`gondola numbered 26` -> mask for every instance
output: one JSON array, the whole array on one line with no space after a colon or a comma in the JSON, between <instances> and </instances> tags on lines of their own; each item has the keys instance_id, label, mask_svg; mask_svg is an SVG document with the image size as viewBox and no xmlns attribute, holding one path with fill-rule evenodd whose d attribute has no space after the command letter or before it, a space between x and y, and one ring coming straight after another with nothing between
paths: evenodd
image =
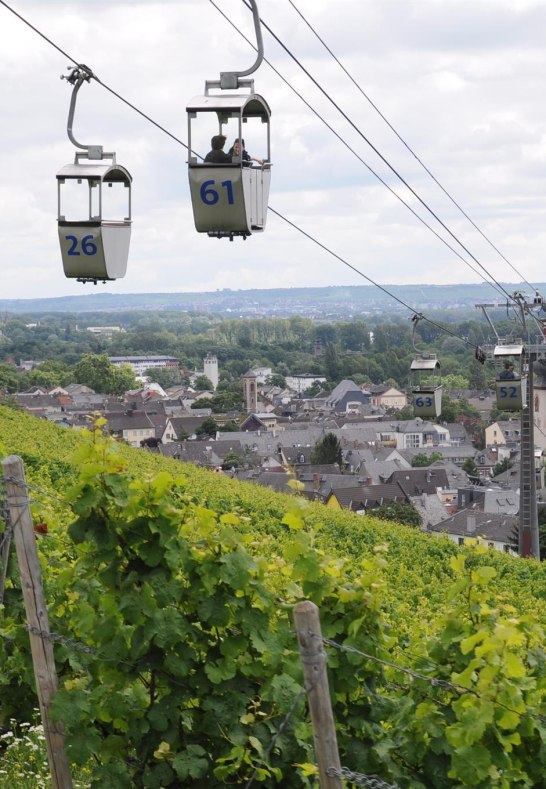
<instances>
[{"instance_id":1,"label":"gondola numbered 26","mask_svg":"<svg viewBox=\"0 0 546 789\"><path fill-rule=\"evenodd\" d=\"M86 66L72 67L67 80L73 86L67 130L69 138L74 145L82 150L76 152L74 162L65 166L57 173L58 195L58 233L65 276L84 283L113 280L123 277L126 273L131 231L131 176L125 168L117 164L115 153L104 152L101 145L82 145L73 138L72 129L77 93L83 82L91 79L92 73Z\"/></svg>"}]
</instances>

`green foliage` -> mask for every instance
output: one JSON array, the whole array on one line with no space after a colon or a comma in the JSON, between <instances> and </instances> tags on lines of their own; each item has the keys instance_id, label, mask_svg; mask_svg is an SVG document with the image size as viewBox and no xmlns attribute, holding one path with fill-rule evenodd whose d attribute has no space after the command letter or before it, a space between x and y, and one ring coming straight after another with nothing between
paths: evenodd
<instances>
[{"instance_id":1,"label":"green foliage","mask_svg":"<svg viewBox=\"0 0 546 789\"><path fill-rule=\"evenodd\" d=\"M446 375L442 377L442 383L445 388L450 391L455 392L463 390L468 389L469 385L469 380L464 376L460 374L455 373L451 373Z\"/></svg>"},{"instance_id":2,"label":"green foliage","mask_svg":"<svg viewBox=\"0 0 546 789\"><path fill-rule=\"evenodd\" d=\"M147 370L145 372L146 377L152 382L156 383L165 390L172 386L183 384L183 378L178 368L168 367L155 367Z\"/></svg>"},{"instance_id":3,"label":"green foliage","mask_svg":"<svg viewBox=\"0 0 546 789\"><path fill-rule=\"evenodd\" d=\"M311 454L311 464L333 464L342 465L342 449L340 441L334 433L329 432L325 434L323 438L316 442Z\"/></svg>"},{"instance_id":4,"label":"green foliage","mask_svg":"<svg viewBox=\"0 0 546 789\"><path fill-rule=\"evenodd\" d=\"M214 386L210 379L205 375L200 375L195 378L194 384L194 388L198 391L207 391L214 392Z\"/></svg>"},{"instance_id":5,"label":"green foliage","mask_svg":"<svg viewBox=\"0 0 546 789\"><path fill-rule=\"evenodd\" d=\"M439 618L437 632L426 640L419 649L420 662L426 675L438 679L438 686L417 682L408 688L408 701L400 717L396 743L409 771L419 772L424 778L416 786L451 787L455 786L490 787L541 786L546 756L541 744L545 733L544 720L537 712L543 708L546 692L546 665L543 647L545 633L532 616L517 616L514 608L500 601L495 589L497 573L493 568L479 564L479 556L487 551L479 545L473 555L454 557L451 563L455 578L449 592L451 605L449 613ZM425 749L415 744L424 737L429 746Z\"/></svg>"},{"instance_id":6,"label":"green foliage","mask_svg":"<svg viewBox=\"0 0 546 789\"><path fill-rule=\"evenodd\" d=\"M52 629L68 638L54 644L60 687L54 706L66 725L72 762L92 769L92 787L214 787L245 784L254 772L261 786L309 787L314 761L311 728L303 699L285 719L302 688L302 675L291 619L294 602L308 597L320 606L323 635L353 652L327 647L329 679L342 764L408 789L541 787L546 767L546 662L543 649L546 618L546 570L539 562L512 558L472 543L459 550L453 543L405 527L296 500L107 441L98 430L84 437L0 407L0 432L4 453L24 453L36 517L49 522L49 535L37 535ZM35 705L34 682L16 565L11 560L0 622L0 725L6 726L10 715L24 722ZM283 722L285 726L269 759L264 755Z\"/></svg>"},{"instance_id":7,"label":"green foliage","mask_svg":"<svg viewBox=\"0 0 546 789\"><path fill-rule=\"evenodd\" d=\"M437 452L433 452L429 454L425 453L418 453L412 458L411 462L411 466L416 468L421 467L426 467L430 465L438 460L442 460L443 457L441 453Z\"/></svg>"},{"instance_id":8,"label":"green foliage","mask_svg":"<svg viewBox=\"0 0 546 789\"><path fill-rule=\"evenodd\" d=\"M495 464L492 469L492 476L494 477L499 475L503 473L509 469L513 466L513 462L508 458L504 458L503 460Z\"/></svg>"},{"instance_id":9,"label":"green foliage","mask_svg":"<svg viewBox=\"0 0 546 789\"><path fill-rule=\"evenodd\" d=\"M222 469L227 470L233 468L237 468L243 465L243 460L237 453L233 452L228 452L224 458L222 465Z\"/></svg>"},{"instance_id":10,"label":"green foliage","mask_svg":"<svg viewBox=\"0 0 546 789\"><path fill-rule=\"evenodd\" d=\"M106 354L99 355L85 354L74 368L74 377L76 382L88 386L98 393L121 394L136 387L135 375L132 367L126 363L117 367L112 364Z\"/></svg>"},{"instance_id":11,"label":"green foliage","mask_svg":"<svg viewBox=\"0 0 546 789\"><path fill-rule=\"evenodd\" d=\"M395 502L390 502L373 509L373 515L379 519L393 521L416 527L420 527L422 524L421 517L413 505L409 503Z\"/></svg>"},{"instance_id":12,"label":"green foliage","mask_svg":"<svg viewBox=\"0 0 546 789\"><path fill-rule=\"evenodd\" d=\"M130 482L112 445L97 429L75 458L81 469L80 479L70 492L76 517L68 532L75 544L73 565L61 573L57 608L63 627L91 650L80 654L55 698L54 712L66 725L68 747L76 764L94 764L92 786L164 787L242 784L258 769L261 783L270 786L290 780L290 786L306 785L293 772L292 764L310 759L310 730L295 732L295 721L289 722L270 761L263 757L281 717L286 715L300 689L300 673L290 621L290 605L304 595L320 603L325 625L332 634L349 636L362 629L361 643L374 654L382 645L387 626L380 613L381 560L364 562L359 580L339 584L340 564L316 550L297 509L286 520L294 534L281 552L267 559L249 552L249 540L239 533L240 518L230 512L220 515L195 503L183 482L163 472L151 479ZM346 657L339 663L339 686L366 694L369 670L361 674ZM284 602L273 590L284 588ZM370 675L380 676L379 666Z\"/></svg>"},{"instance_id":13,"label":"green foliage","mask_svg":"<svg viewBox=\"0 0 546 789\"><path fill-rule=\"evenodd\" d=\"M467 458L462 465L462 470L466 472L470 476L477 477L479 472L477 464L473 458Z\"/></svg>"},{"instance_id":14,"label":"green foliage","mask_svg":"<svg viewBox=\"0 0 546 789\"><path fill-rule=\"evenodd\" d=\"M200 426L196 430L196 434L201 436L203 435L207 435L215 439L219 427L216 421L211 417L206 417Z\"/></svg>"}]
</instances>

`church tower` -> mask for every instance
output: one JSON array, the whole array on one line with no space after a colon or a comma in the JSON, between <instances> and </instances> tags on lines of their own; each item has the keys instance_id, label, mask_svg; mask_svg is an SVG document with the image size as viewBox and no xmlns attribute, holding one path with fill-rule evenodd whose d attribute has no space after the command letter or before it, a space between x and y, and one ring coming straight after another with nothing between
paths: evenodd
<instances>
[{"instance_id":1,"label":"church tower","mask_svg":"<svg viewBox=\"0 0 546 789\"><path fill-rule=\"evenodd\" d=\"M208 377L213 385L215 391L216 390L219 382L219 377L218 362L217 357L210 354L207 354L206 358L203 360L204 368L204 375Z\"/></svg>"},{"instance_id":2,"label":"church tower","mask_svg":"<svg viewBox=\"0 0 546 789\"><path fill-rule=\"evenodd\" d=\"M257 392L257 375L250 370L243 375L243 383L245 407L248 413L256 413L258 409Z\"/></svg>"}]
</instances>

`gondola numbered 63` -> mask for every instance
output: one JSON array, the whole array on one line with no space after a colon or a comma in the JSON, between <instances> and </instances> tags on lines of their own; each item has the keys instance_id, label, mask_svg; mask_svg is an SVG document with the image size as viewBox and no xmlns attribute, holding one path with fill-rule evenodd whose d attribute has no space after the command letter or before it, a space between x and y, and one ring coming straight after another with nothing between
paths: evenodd
<instances>
[{"instance_id":1,"label":"gondola numbered 63","mask_svg":"<svg viewBox=\"0 0 546 789\"><path fill-rule=\"evenodd\" d=\"M423 418L437 417L441 415L442 395L443 389L441 384L440 369L440 363L434 355L425 356L423 355L413 360L411 364L411 386L414 397L414 415Z\"/></svg>"}]
</instances>

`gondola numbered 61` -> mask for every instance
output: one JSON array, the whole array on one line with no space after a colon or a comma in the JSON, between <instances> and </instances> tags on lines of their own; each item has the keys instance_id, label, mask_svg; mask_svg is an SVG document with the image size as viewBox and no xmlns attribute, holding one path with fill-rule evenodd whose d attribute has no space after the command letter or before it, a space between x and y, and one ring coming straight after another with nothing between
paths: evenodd
<instances>
[{"instance_id":1,"label":"gondola numbered 61","mask_svg":"<svg viewBox=\"0 0 546 789\"><path fill-rule=\"evenodd\" d=\"M227 237L232 241L235 236L245 238L252 233L264 231L266 225L271 171L270 140L270 109L264 98L254 92L254 80L245 78L257 70L263 61L264 51L260 20L256 0L248 0L253 16L257 45L257 58L250 67L242 71L221 72L219 80L206 80L204 96L197 96L188 103L188 172L195 227L197 231L219 238ZM249 158L244 156L243 124L248 124L245 136L257 122L260 129L267 131L265 145L261 142L261 158L257 167ZM215 147L216 142L226 143L226 132L232 131L241 148L241 153L230 156L221 151L222 145ZM204 156L195 154L194 148L202 149L210 143L216 157ZM216 131L210 122L210 117L214 118ZM234 92L247 89L248 93Z\"/></svg>"}]
</instances>

